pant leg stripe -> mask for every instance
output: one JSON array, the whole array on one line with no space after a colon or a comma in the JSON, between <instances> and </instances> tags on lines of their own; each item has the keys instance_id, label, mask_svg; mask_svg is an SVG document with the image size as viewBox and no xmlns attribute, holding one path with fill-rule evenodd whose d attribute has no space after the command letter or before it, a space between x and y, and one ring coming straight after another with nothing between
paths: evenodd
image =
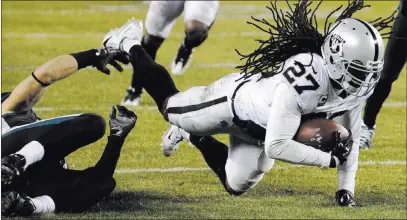
<instances>
[{"instance_id":1,"label":"pant leg stripe","mask_svg":"<svg viewBox=\"0 0 407 220\"><path fill-rule=\"evenodd\" d=\"M219 104L225 102L227 102L227 97L225 96L220 98L206 102L194 105L185 106L179 107L171 107L167 109L167 113L170 114L182 114L190 112L196 111Z\"/></svg>"}]
</instances>

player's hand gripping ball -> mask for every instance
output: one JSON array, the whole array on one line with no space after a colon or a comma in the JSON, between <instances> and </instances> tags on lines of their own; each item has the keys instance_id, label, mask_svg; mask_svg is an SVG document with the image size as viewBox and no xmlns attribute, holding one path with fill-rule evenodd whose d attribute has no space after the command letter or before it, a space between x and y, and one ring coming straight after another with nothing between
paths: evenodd
<instances>
[{"instance_id":1,"label":"player's hand gripping ball","mask_svg":"<svg viewBox=\"0 0 407 220\"><path fill-rule=\"evenodd\" d=\"M341 165L345 162L351 150L353 142L351 132L341 125L331 120L325 119L311 119L303 122L300 126L294 138L294 140L309 146L313 147L322 151L330 153L338 158Z\"/></svg>"}]
</instances>

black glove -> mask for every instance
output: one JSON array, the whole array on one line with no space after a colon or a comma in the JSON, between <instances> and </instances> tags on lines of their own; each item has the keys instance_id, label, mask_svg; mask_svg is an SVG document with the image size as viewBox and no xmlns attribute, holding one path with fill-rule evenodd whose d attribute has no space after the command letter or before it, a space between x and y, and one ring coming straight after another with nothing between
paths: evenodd
<instances>
[{"instance_id":1,"label":"black glove","mask_svg":"<svg viewBox=\"0 0 407 220\"><path fill-rule=\"evenodd\" d=\"M339 159L341 165L346 161L352 148L353 142L352 134L350 132L348 137L342 138L340 137L340 133L341 132L337 131L333 133L333 135L334 147L331 153L331 154Z\"/></svg>"},{"instance_id":2,"label":"black glove","mask_svg":"<svg viewBox=\"0 0 407 220\"><path fill-rule=\"evenodd\" d=\"M92 66L94 67L100 71L108 75L110 74L110 70L106 67L108 63L114 67L114 68L121 72L123 71L123 69L117 61L118 61L124 64L128 64L129 62L129 58L127 54L126 53L119 50L109 49L99 49L96 53L99 59L99 61L95 64Z\"/></svg>"},{"instance_id":3,"label":"black glove","mask_svg":"<svg viewBox=\"0 0 407 220\"><path fill-rule=\"evenodd\" d=\"M134 127L137 120L137 118L136 114L132 111L128 110L127 108L123 106L117 105L118 106L113 106L110 115L109 123L110 125L110 135L113 135L118 136L125 139L128 134ZM119 112L117 117L116 115L116 107L118 111Z\"/></svg>"},{"instance_id":4,"label":"black glove","mask_svg":"<svg viewBox=\"0 0 407 220\"><path fill-rule=\"evenodd\" d=\"M356 206L356 205L353 194L350 191L342 189L336 192L336 199L337 203L341 206L353 207Z\"/></svg>"}]
</instances>

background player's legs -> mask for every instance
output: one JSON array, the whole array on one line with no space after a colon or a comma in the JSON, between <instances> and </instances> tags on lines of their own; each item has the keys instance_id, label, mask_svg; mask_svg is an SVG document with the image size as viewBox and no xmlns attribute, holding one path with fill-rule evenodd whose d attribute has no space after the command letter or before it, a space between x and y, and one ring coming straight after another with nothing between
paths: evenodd
<instances>
[{"instance_id":1,"label":"background player's legs","mask_svg":"<svg viewBox=\"0 0 407 220\"><path fill-rule=\"evenodd\" d=\"M185 13L184 17L185 33L185 37L182 42L178 50L177 54L172 63L172 73L176 75L182 74L188 67L191 61L192 52L194 48L200 46L204 42L208 35L208 31L214 22L218 11L219 5L219 1L185 1L184 9Z\"/></svg>"},{"instance_id":2,"label":"background player's legs","mask_svg":"<svg viewBox=\"0 0 407 220\"><path fill-rule=\"evenodd\" d=\"M360 148L369 148L374 134L376 121L377 116L384 102L390 93L393 82L398 79L400 73L407 60L407 0L403 0L400 6L400 12L396 20L393 25L391 37L387 44L384 60L384 68L381 74L381 77L373 93L369 98L366 103L363 121Z\"/></svg>"},{"instance_id":3,"label":"background player's legs","mask_svg":"<svg viewBox=\"0 0 407 220\"><path fill-rule=\"evenodd\" d=\"M163 42L169 35L174 25L176 20L181 14L184 9L184 1L151 1L149 7L146 18L145 23L145 27L146 33L143 37L141 44L148 55L154 60L155 60L157 52ZM139 105L141 100L140 97L142 91L142 87L140 81L140 77L137 72L133 71L131 86L128 88L127 93L125 97L122 102L123 105L132 105L134 106Z\"/></svg>"}]
</instances>

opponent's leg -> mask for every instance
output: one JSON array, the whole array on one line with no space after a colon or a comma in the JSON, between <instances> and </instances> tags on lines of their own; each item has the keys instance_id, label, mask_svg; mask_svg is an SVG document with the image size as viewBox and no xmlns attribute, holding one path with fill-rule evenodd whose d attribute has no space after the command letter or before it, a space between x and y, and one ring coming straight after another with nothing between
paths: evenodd
<instances>
[{"instance_id":1,"label":"opponent's leg","mask_svg":"<svg viewBox=\"0 0 407 220\"><path fill-rule=\"evenodd\" d=\"M43 164L30 168L25 176L30 182L27 192L28 196L35 197L42 195L46 195L52 198L55 203L56 211L71 212L81 212L94 205L107 196L114 190L116 184L113 178L114 171L116 167L124 141L124 138L113 135L108 136L108 142L100 159L95 166L82 171L70 170L66 170L55 166ZM41 172L49 167L53 170L48 169L47 172ZM48 172L52 174L50 176Z\"/></svg>"},{"instance_id":2,"label":"opponent's leg","mask_svg":"<svg viewBox=\"0 0 407 220\"><path fill-rule=\"evenodd\" d=\"M219 1L185 1L185 16L184 20L185 30L185 37L182 42L178 50L177 54L172 63L172 74L178 75L184 73L188 67L191 61L192 55L194 48L200 46L206 39L208 35L208 32L214 21L216 17L219 6Z\"/></svg>"},{"instance_id":3,"label":"opponent's leg","mask_svg":"<svg viewBox=\"0 0 407 220\"><path fill-rule=\"evenodd\" d=\"M102 137L105 131L105 122L103 118L95 114L81 114L79 115L65 116L42 121L14 128L2 136L2 186L10 187L16 183L19 176L28 166L40 160L45 162L50 161L58 162L71 153L81 147L94 142Z\"/></svg>"},{"instance_id":4,"label":"opponent's leg","mask_svg":"<svg viewBox=\"0 0 407 220\"><path fill-rule=\"evenodd\" d=\"M23 126L13 128L8 132L2 136L2 148L1 150L2 156L7 156L20 150L25 146L30 144L30 142L35 141L44 147L45 151L44 155L44 159L51 158L54 160L60 160L79 148L94 142L102 137L105 132L105 121L101 116L90 113L84 113L86 114L81 114L59 117L41 121Z\"/></svg>"},{"instance_id":5,"label":"opponent's leg","mask_svg":"<svg viewBox=\"0 0 407 220\"><path fill-rule=\"evenodd\" d=\"M384 67L379 81L373 93L369 98L366 103L363 120L360 148L365 149L370 147L374 133L377 116L384 102L390 93L393 81L397 80L402 69L406 62L407 56L407 0L403 0L400 6L400 11L398 16L392 27L392 33L387 44L384 60Z\"/></svg>"},{"instance_id":6,"label":"opponent's leg","mask_svg":"<svg viewBox=\"0 0 407 220\"><path fill-rule=\"evenodd\" d=\"M169 35L175 23L176 18L180 16L184 8L183 1L152 1L149 6L145 22L145 26L146 32L142 39L141 44L148 55L154 60L155 60L157 52L163 42ZM123 105L131 105L135 106L139 105L141 100L142 86L140 82L140 78L139 74L135 71L133 71L131 86L127 89L127 93L122 102Z\"/></svg>"}]
</instances>

